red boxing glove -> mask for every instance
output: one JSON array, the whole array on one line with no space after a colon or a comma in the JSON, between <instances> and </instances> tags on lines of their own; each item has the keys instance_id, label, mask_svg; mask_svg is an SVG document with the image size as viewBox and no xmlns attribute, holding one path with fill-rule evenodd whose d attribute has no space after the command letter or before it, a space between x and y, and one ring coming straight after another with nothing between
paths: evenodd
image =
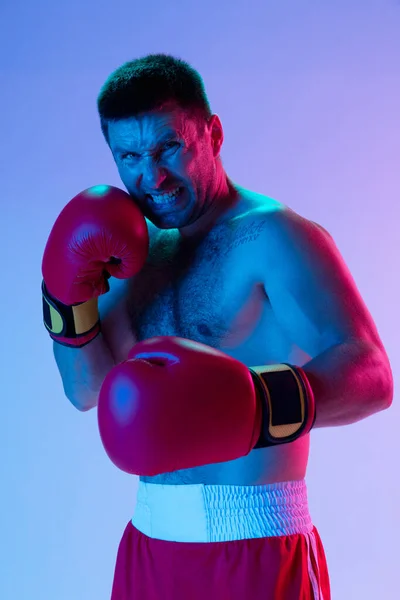
<instances>
[{"instance_id":1,"label":"red boxing glove","mask_svg":"<svg viewBox=\"0 0 400 600\"><path fill-rule=\"evenodd\" d=\"M75 347L81 347L98 335L100 327L97 303L97 297L109 290L107 279L111 276L122 279L131 277L139 272L145 263L148 251L148 232L146 222L141 212L127 193L117 188L109 186L95 186L84 191L73 198L64 208L57 219L50 234L44 253L42 265L44 323L52 338L59 343Z\"/></svg>"},{"instance_id":2,"label":"red boxing glove","mask_svg":"<svg viewBox=\"0 0 400 600\"><path fill-rule=\"evenodd\" d=\"M123 471L133 474L150 476L170 471L232 460L248 454L259 438L261 427L261 406L258 401L250 372L245 365L223 353L203 344L179 338L159 337L141 342L134 346L127 361L114 367L105 378L100 393L98 403L98 418L100 435L105 449L112 462Z\"/></svg>"}]
</instances>

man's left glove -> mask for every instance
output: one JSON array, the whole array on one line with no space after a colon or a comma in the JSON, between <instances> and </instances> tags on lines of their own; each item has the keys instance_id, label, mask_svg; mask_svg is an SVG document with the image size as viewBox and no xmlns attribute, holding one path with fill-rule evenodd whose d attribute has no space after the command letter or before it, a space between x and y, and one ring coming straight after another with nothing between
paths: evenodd
<instances>
[{"instance_id":1,"label":"man's left glove","mask_svg":"<svg viewBox=\"0 0 400 600\"><path fill-rule=\"evenodd\" d=\"M315 414L311 389L302 389L295 398L268 397L267 380L257 369L250 370L236 359L203 344L180 338L160 337L142 341L134 346L127 360L112 369L103 382L98 401L98 419L101 438L109 458L120 469L131 474L151 476L167 472L209 464L230 461L246 455L253 449L291 441L310 430ZM282 423L282 419L300 417L302 423ZM294 409L287 411L277 410L284 404L293 405ZM303 402L303 416L301 409L298 404ZM287 375L292 379L288 366Z\"/></svg>"}]
</instances>

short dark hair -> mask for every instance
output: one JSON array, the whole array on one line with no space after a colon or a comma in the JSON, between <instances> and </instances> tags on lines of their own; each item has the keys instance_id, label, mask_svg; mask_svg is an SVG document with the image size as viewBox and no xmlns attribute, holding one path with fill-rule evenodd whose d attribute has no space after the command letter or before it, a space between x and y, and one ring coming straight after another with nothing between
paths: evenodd
<instances>
[{"instance_id":1,"label":"short dark hair","mask_svg":"<svg viewBox=\"0 0 400 600\"><path fill-rule=\"evenodd\" d=\"M173 101L181 108L185 109L195 117L201 117L207 120L212 114L202 78L198 72L186 62L170 55L162 54L151 54L125 63L113 72L108 78L101 89L97 101L97 106L103 134L108 142L107 125L108 121L131 117L141 113L159 109L168 102Z\"/></svg>"}]
</instances>

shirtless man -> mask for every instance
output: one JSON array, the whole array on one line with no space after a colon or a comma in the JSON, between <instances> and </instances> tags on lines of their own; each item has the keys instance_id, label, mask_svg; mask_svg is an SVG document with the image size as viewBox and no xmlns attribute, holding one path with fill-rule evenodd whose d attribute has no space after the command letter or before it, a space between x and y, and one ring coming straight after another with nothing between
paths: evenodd
<instances>
[{"instance_id":1,"label":"shirtless man","mask_svg":"<svg viewBox=\"0 0 400 600\"><path fill-rule=\"evenodd\" d=\"M134 514L126 529L119 548L111 600L161 600L330 599L329 580L322 544L308 512L305 479L311 428L348 425L391 406L393 387L390 365L377 329L331 236L323 228L276 201L238 186L226 175L220 157L224 133L219 118L211 112L200 76L186 63L166 55L153 55L122 65L105 83L97 100L102 128L128 194L112 187L94 188L77 196L61 214L50 236L43 259L45 323L54 341L54 353L68 399L83 412L99 405L100 432L108 455L122 470L141 475ZM303 415L300 430L283 440L273 439L268 419L282 405ZM290 365L282 380L269 379L284 365ZM222 387L222 366L228 374ZM202 343L186 346L182 339ZM73 252L71 238L80 250ZM181 377L173 365L181 365Z\"/></svg>"}]
</instances>

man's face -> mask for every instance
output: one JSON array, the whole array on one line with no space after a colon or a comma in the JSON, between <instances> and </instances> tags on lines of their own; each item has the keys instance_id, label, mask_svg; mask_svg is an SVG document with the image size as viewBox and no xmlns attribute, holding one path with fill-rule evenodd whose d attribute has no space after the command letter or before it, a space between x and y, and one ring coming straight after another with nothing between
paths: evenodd
<instances>
[{"instance_id":1,"label":"man's face","mask_svg":"<svg viewBox=\"0 0 400 600\"><path fill-rule=\"evenodd\" d=\"M195 221L206 209L215 179L216 163L216 155L211 122L200 125L183 110L175 107L169 108L124 119L109 122L108 127L109 144L119 171L122 182L145 216L159 228L181 228Z\"/></svg>"}]
</instances>

